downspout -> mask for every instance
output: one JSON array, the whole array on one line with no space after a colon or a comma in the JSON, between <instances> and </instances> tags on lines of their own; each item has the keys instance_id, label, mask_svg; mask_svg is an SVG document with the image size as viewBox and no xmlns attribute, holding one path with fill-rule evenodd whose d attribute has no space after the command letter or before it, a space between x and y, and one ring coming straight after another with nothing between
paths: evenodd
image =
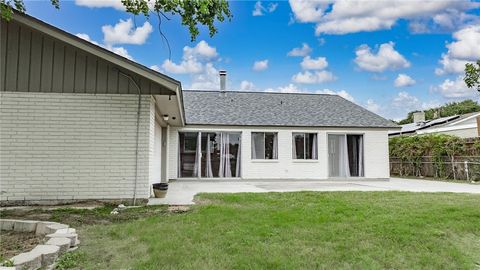
<instances>
[{"instance_id":1,"label":"downspout","mask_svg":"<svg viewBox=\"0 0 480 270\"><path fill-rule=\"evenodd\" d=\"M138 175L138 166L139 158L138 160L139 150L139 128L140 124L141 102L141 90L139 86L135 80L128 74L122 72L122 71L118 70L119 73L127 78L133 83L137 90L138 94L138 105L137 112L136 133L136 142L135 163L135 178L134 182L133 199L133 206L137 205L136 204L137 191Z\"/></svg>"}]
</instances>

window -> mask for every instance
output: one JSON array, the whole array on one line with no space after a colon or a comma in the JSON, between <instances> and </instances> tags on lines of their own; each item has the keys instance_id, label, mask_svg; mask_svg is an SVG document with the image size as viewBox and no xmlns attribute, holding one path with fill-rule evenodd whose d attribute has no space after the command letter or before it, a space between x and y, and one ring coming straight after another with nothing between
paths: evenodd
<instances>
[{"instance_id":1,"label":"window","mask_svg":"<svg viewBox=\"0 0 480 270\"><path fill-rule=\"evenodd\" d=\"M293 142L292 147L293 145L292 153L293 159L318 159L317 150L317 133L293 133L292 136Z\"/></svg>"},{"instance_id":2,"label":"window","mask_svg":"<svg viewBox=\"0 0 480 270\"><path fill-rule=\"evenodd\" d=\"M203 177L207 178L218 177L240 177L240 157L241 133L223 132L179 132L179 139L178 177Z\"/></svg>"},{"instance_id":3,"label":"window","mask_svg":"<svg viewBox=\"0 0 480 270\"><path fill-rule=\"evenodd\" d=\"M278 152L277 133L269 132L252 132L252 159L278 159Z\"/></svg>"},{"instance_id":4,"label":"window","mask_svg":"<svg viewBox=\"0 0 480 270\"><path fill-rule=\"evenodd\" d=\"M329 172L329 177L364 177L364 150L363 135L349 134L328 134Z\"/></svg>"}]
</instances>

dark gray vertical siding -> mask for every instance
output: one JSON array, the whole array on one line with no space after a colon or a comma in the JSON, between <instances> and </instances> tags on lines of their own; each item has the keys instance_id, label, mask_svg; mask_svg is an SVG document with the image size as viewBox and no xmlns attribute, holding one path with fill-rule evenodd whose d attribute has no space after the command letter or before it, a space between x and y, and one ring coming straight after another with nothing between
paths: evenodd
<instances>
[{"instance_id":1,"label":"dark gray vertical siding","mask_svg":"<svg viewBox=\"0 0 480 270\"><path fill-rule=\"evenodd\" d=\"M20 91L28 91L29 78L30 72L30 59L31 37L32 33L29 29L25 28L20 28L19 54L18 56L17 79L17 89Z\"/></svg>"},{"instance_id":2,"label":"dark gray vertical siding","mask_svg":"<svg viewBox=\"0 0 480 270\"><path fill-rule=\"evenodd\" d=\"M7 44L7 24L5 23L0 23L0 43L0 70L2 71L0 81L0 88L3 89L5 88L5 78L6 73L5 70L6 66Z\"/></svg>"},{"instance_id":3,"label":"dark gray vertical siding","mask_svg":"<svg viewBox=\"0 0 480 270\"><path fill-rule=\"evenodd\" d=\"M17 91L17 74L19 49L20 33L20 27L15 24L8 24L8 28L7 32L8 36L7 39L7 48L6 67L3 72L6 72L5 89L8 91Z\"/></svg>"},{"instance_id":4,"label":"dark gray vertical siding","mask_svg":"<svg viewBox=\"0 0 480 270\"><path fill-rule=\"evenodd\" d=\"M1 73L0 84L2 91L13 91L83 93L138 94L137 88L130 79L120 74L119 70L124 70L119 66L115 65L64 42L35 30L27 25L19 24L14 21L8 23L1 21L1 37L0 52L1 56L0 69ZM161 91L169 92L146 78L140 79L139 75L124 71L131 75L140 86L144 94Z\"/></svg>"},{"instance_id":5,"label":"dark gray vertical siding","mask_svg":"<svg viewBox=\"0 0 480 270\"><path fill-rule=\"evenodd\" d=\"M107 86L108 70L108 66L106 62L102 60L98 59L98 64L96 78L97 83L96 86L96 93L107 93Z\"/></svg>"},{"instance_id":6,"label":"dark gray vertical siding","mask_svg":"<svg viewBox=\"0 0 480 270\"><path fill-rule=\"evenodd\" d=\"M53 59L52 82L52 91L55 92L63 92L64 71L65 61L65 45L61 43L54 42L53 45L54 46L53 53Z\"/></svg>"},{"instance_id":7,"label":"dark gray vertical siding","mask_svg":"<svg viewBox=\"0 0 480 270\"><path fill-rule=\"evenodd\" d=\"M96 86L97 65L97 58L92 56L88 55L86 61L86 65L85 86L85 91L88 92L95 92Z\"/></svg>"},{"instance_id":8,"label":"dark gray vertical siding","mask_svg":"<svg viewBox=\"0 0 480 270\"><path fill-rule=\"evenodd\" d=\"M76 55L75 64L75 71L76 71L75 75L74 88L74 92L79 93L83 93L85 92L86 84L86 55L81 52L77 51Z\"/></svg>"},{"instance_id":9,"label":"dark gray vertical siding","mask_svg":"<svg viewBox=\"0 0 480 270\"><path fill-rule=\"evenodd\" d=\"M40 84L40 90L43 92L48 92L52 90L53 65L54 53L54 44L53 40L43 37L42 56Z\"/></svg>"},{"instance_id":10,"label":"dark gray vertical siding","mask_svg":"<svg viewBox=\"0 0 480 270\"><path fill-rule=\"evenodd\" d=\"M63 86L63 91L67 93L72 93L74 89L75 71L76 73L75 66L75 55L76 53L72 46L66 46L65 49L64 69Z\"/></svg>"},{"instance_id":11,"label":"dark gray vertical siding","mask_svg":"<svg viewBox=\"0 0 480 270\"><path fill-rule=\"evenodd\" d=\"M30 68L28 82L29 82L28 86L28 90L32 92L36 92L40 91L41 84L42 66L42 56L43 56L42 52L43 48L42 37L38 32L32 32L31 41L30 65Z\"/></svg>"}]
</instances>

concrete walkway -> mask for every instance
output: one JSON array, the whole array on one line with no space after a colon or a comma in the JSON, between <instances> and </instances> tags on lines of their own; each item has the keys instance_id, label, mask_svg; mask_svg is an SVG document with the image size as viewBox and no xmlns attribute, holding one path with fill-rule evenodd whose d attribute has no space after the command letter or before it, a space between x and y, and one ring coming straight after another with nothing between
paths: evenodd
<instances>
[{"instance_id":1,"label":"concrete walkway","mask_svg":"<svg viewBox=\"0 0 480 270\"><path fill-rule=\"evenodd\" d=\"M293 180L247 181L243 180L235 181L230 181L214 180L204 181L200 180L196 181L170 181L166 198L150 198L148 205L166 204L173 205L183 205L194 204L193 199L196 194L201 193L227 193L250 192L262 193L263 192L282 192L305 191L400 191L423 192L443 192L466 193L473 193L480 194L480 185L421 180L415 180L396 178L392 178L389 180L379 180L375 181L363 180L309 181Z\"/></svg>"}]
</instances>

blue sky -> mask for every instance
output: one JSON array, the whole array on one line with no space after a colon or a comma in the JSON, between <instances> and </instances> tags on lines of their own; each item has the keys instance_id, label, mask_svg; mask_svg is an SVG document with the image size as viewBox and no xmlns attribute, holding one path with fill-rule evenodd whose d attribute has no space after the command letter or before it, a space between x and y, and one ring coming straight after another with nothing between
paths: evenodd
<instances>
[{"instance_id":1,"label":"blue sky","mask_svg":"<svg viewBox=\"0 0 480 270\"><path fill-rule=\"evenodd\" d=\"M172 50L171 59L158 31L158 18L153 16L148 20L140 16L136 17L123 11L119 0L77 0L73 1L61 1L61 10L56 10L46 1L27 1L27 13L55 26L180 80L184 89L218 89L218 69L228 70L228 90L329 93L338 94L390 119L402 119L409 110L422 109L468 98L479 100L479 94L465 87L461 77L464 64L480 58L480 1L454 0L418 1L365 1L361 0L343 1L281 1L277 2L239 1L229 2L233 17L232 21L217 24L219 32L213 38L209 37L207 29L203 27L196 41L191 42L187 29L181 26L178 17L172 16L170 21L163 20L162 29L169 41Z\"/></svg>"}]
</instances>

